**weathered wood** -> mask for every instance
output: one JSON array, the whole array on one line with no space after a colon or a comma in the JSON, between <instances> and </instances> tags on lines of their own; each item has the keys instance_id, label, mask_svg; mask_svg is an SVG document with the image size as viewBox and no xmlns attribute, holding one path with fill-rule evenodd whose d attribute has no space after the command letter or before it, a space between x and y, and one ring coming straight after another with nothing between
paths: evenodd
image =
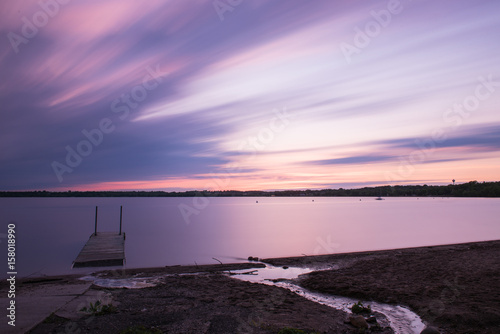
<instances>
[{"instance_id":1,"label":"weathered wood","mask_svg":"<svg viewBox=\"0 0 500 334\"><path fill-rule=\"evenodd\" d=\"M97 221L98 215L98 206L96 206L95 217L95 230L94 234L97 235L97 225L98 219Z\"/></svg>"},{"instance_id":2,"label":"weathered wood","mask_svg":"<svg viewBox=\"0 0 500 334\"><path fill-rule=\"evenodd\" d=\"M121 236L122 232L122 212L123 206L120 206L120 222L119 233Z\"/></svg>"},{"instance_id":3,"label":"weathered wood","mask_svg":"<svg viewBox=\"0 0 500 334\"><path fill-rule=\"evenodd\" d=\"M97 232L97 235L92 234L86 244L81 251L73 264L73 268L86 267L119 266L123 265L125 258L124 247L125 233L119 234L115 232Z\"/></svg>"}]
</instances>

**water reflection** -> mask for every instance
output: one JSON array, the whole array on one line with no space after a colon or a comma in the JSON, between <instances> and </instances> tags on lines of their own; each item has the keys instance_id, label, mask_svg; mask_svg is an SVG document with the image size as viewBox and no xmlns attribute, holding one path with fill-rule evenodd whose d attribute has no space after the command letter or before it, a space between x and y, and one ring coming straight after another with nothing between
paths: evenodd
<instances>
[{"instance_id":1,"label":"water reflection","mask_svg":"<svg viewBox=\"0 0 500 334\"><path fill-rule=\"evenodd\" d=\"M1 224L4 231L8 222L16 222L19 276L71 273L71 264L93 231L95 206L99 205L99 231L119 231L119 207L123 204L123 229L126 233L126 267L146 267L182 264L215 264L214 257L225 263L246 261L248 256L265 257L281 257L409 247L500 239L498 217L500 213L500 199L468 198L387 198L383 201L377 201L372 198L313 198L291 198L267 197L263 198L209 198L209 204L191 217L188 225L178 208L180 204L193 205L193 198L0 198Z\"/></svg>"}]
</instances>

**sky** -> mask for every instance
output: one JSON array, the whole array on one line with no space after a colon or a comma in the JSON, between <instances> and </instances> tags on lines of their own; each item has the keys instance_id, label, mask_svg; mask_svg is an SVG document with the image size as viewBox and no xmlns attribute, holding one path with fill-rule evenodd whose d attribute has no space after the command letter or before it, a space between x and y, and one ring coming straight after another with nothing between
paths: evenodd
<instances>
[{"instance_id":1,"label":"sky","mask_svg":"<svg viewBox=\"0 0 500 334\"><path fill-rule=\"evenodd\" d=\"M352 188L381 185L436 184L500 180L500 2L495 0L449 1L408 0L372 1L240 0L138 1L128 0L29 0L0 2L0 190L169 190L254 190Z\"/></svg>"}]
</instances>

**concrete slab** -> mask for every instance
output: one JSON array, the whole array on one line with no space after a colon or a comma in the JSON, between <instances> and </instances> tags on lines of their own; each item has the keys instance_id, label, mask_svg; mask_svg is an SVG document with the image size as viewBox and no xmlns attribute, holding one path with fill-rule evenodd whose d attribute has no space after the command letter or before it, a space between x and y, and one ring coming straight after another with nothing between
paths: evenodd
<instances>
[{"instance_id":1,"label":"concrete slab","mask_svg":"<svg viewBox=\"0 0 500 334\"><path fill-rule=\"evenodd\" d=\"M1 309L3 309L0 325L0 333L7 334L13 334L24 333L30 330L49 316L76 298L84 294L91 286L91 282L78 281L66 282L61 282L22 284L19 285L15 300L16 312L15 327L8 325L7 311L6 309L10 301L7 297L7 294L2 293L0 300Z\"/></svg>"}]
</instances>

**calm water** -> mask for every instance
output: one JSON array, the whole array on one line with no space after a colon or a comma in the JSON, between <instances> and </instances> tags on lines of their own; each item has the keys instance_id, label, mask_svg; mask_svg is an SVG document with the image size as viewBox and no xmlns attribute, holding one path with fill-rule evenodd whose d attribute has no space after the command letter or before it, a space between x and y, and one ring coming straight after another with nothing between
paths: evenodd
<instances>
[{"instance_id":1,"label":"calm water","mask_svg":"<svg viewBox=\"0 0 500 334\"><path fill-rule=\"evenodd\" d=\"M94 230L95 205L99 206L99 231L119 231L119 207L123 204L123 229L126 233L126 267L145 267L196 263L200 264L217 263L214 257L223 262L245 261L248 256L269 257L295 256L408 247L500 239L500 199L466 198L391 198L379 202L371 198L327 198L275 198L209 198L207 203L189 198L0 198L0 245L5 255L7 223L16 223L18 277L78 272L71 269L72 262ZM7 264L5 260L0 275L5 276ZM178 206L184 209L184 217Z\"/></svg>"}]
</instances>

